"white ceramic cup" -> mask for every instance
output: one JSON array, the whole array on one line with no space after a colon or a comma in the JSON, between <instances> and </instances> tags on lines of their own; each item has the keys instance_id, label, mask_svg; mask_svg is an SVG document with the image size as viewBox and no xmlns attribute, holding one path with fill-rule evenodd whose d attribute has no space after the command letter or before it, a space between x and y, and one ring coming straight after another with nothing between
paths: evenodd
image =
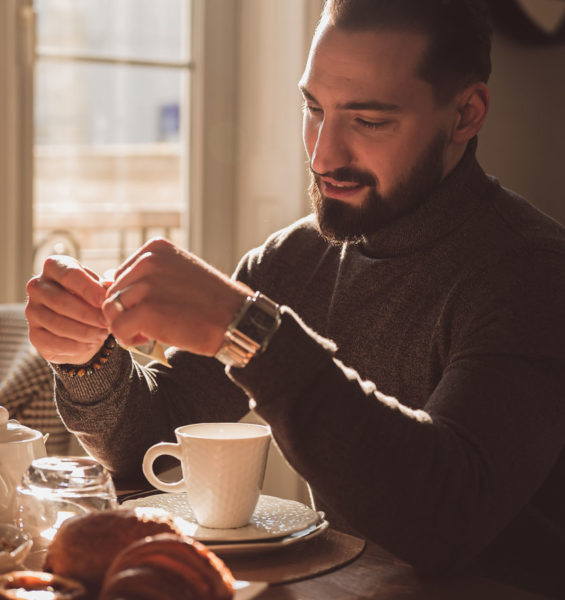
<instances>
[{"instance_id":1,"label":"white ceramic cup","mask_svg":"<svg viewBox=\"0 0 565 600\"><path fill-rule=\"evenodd\" d=\"M199 423L180 427L175 430L177 443L160 443L148 448L143 461L143 471L148 481L158 489L167 492L186 492L195 517L200 526L214 528L237 528L248 524L256 507L262 487L271 435L270 426L247 423ZM183 479L173 483L165 483L154 473L153 464L160 455L171 455L181 462Z\"/></svg>"}]
</instances>

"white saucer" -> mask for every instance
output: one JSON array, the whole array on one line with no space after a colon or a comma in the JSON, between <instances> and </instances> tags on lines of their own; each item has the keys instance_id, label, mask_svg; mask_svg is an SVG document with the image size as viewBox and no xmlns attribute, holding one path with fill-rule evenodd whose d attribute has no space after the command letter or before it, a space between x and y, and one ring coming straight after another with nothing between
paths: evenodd
<instances>
[{"instance_id":1,"label":"white saucer","mask_svg":"<svg viewBox=\"0 0 565 600\"><path fill-rule=\"evenodd\" d=\"M250 600L258 595L268 587L268 584L264 582L253 582L243 581L237 580L234 585L234 592L235 590L234 600Z\"/></svg>"},{"instance_id":2,"label":"white saucer","mask_svg":"<svg viewBox=\"0 0 565 600\"><path fill-rule=\"evenodd\" d=\"M248 555L268 552L284 548L293 544L311 539L317 536L327 529L329 525L328 520L322 520L321 522L303 531L292 534L278 539L262 541L248 542L249 543L242 542L222 543L206 542L206 546L215 553L221 556Z\"/></svg>"},{"instance_id":3,"label":"white saucer","mask_svg":"<svg viewBox=\"0 0 565 600\"><path fill-rule=\"evenodd\" d=\"M140 507L148 507L164 509L172 515L184 519L188 524L187 534L202 542L246 542L282 538L297 532L301 532L317 524L322 520L319 514L307 506L299 502L266 495L261 495L254 513L248 525L240 528L230 529L215 529L202 527L197 524L185 493L161 493L123 501L122 506L129 508Z\"/></svg>"}]
</instances>

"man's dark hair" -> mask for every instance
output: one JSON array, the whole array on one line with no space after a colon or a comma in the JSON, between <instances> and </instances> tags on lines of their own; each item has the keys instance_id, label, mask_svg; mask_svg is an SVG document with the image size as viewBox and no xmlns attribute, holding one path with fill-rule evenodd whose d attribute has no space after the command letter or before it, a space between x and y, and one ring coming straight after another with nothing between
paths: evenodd
<instances>
[{"instance_id":1,"label":"man's dark hair","mask_svg":"<svg viewBox=\"0 0 565 600\"><path fill-rule=\"evenodd\" d=\"M488 82L491 70L491 27L487 8L482 0L326 0L322 15L322 22L326 21L342 29L362 31L371 30L406 30L419 32L428 36L429 44L417 75L434 86L437 103L443 104L465 86L478 81Z\"/></svg>"}]
</instances>

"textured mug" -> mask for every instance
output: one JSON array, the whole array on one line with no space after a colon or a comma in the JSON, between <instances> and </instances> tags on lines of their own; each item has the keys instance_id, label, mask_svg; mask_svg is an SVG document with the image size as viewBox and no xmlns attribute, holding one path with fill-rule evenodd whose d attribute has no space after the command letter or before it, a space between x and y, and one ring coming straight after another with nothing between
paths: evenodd
<instances>
[{"instance_id":1,"label":"textured mug","mask_svg":"<svg viewBox=\"0 0 565 600\"><path fill-rule=\"evenodd\" d=\"M249 523L258 501L262 487L271 435L270 426L247 423L199 423L175 428L177 443L160 443L148 448L143 460L143 471L148 481L158 489L167 492L186 492L194 515L200 526L214 528L235 528L244 526ZM153 463L160 455L171 455L180 461L183 478L176 482L167 483L157 477L153 469Z\"/></svg>"}]
</instances>

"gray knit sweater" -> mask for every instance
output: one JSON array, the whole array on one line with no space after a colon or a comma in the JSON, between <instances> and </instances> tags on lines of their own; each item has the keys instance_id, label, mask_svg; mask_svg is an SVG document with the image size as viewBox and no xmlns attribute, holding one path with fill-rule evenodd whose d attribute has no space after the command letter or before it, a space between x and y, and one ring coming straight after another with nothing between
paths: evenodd
<instances>
[{"instance_id":1,"label":"gray knit sweater","mask_svg":"<svg viewBox=\"0 0 565 600\"><path fill-rule=\"evenodd\" d=\"M283 323L264 354L227 376L218 361L175 350L170 353L171 370L157 365L141 368L126 351L117 350L101 372L79 380L58 373L56 388L59 409L68 427L79 435L85 446L116 474L138 473L147 446L173 437L173 428L193 421L237 420L248 410L248 394L257 402L257 412L271 424L275 439L293 467L308 481L334 524L347 527L383 545L424 572L439 572L483 560L491 566L528 552L529 548L565 551L565 263L565 232L561 227L485 175L476 161L474 141L462 160L424 205L359 245L329 245L320 236L311 216L273 235L263 246L250 252L239 265L236 276L283 305Z\"/></svg>"}]
</instances>

